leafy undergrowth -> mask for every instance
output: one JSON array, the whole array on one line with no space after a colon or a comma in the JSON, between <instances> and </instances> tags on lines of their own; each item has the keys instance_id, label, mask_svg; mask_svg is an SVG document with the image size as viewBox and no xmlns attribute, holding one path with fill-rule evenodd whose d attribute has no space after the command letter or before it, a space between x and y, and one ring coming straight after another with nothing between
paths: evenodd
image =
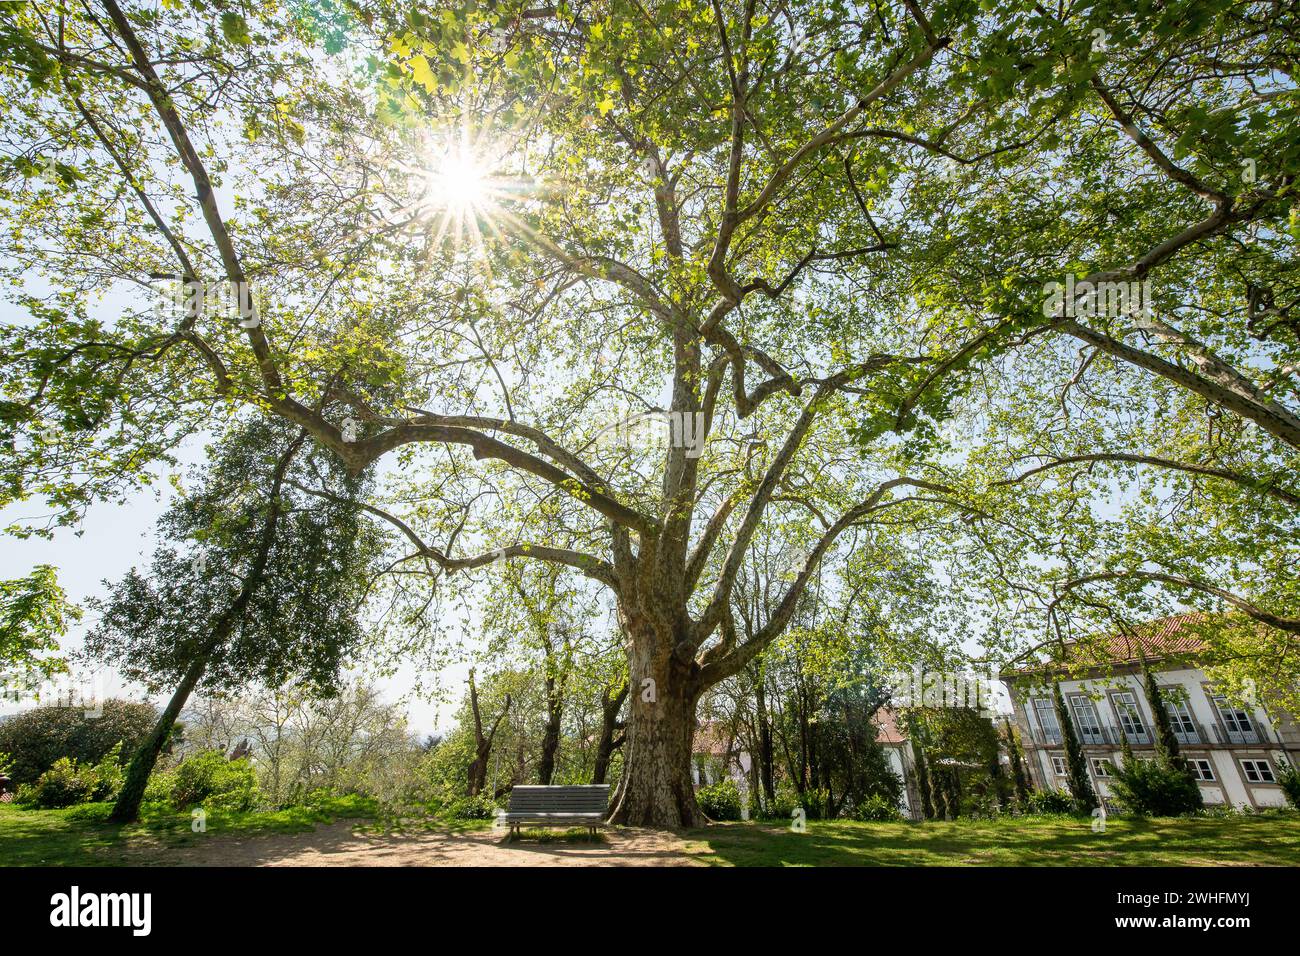
<instances>
[{"instance_id":1,"label":"leafy undergrowth","mask_svg":"<svg viewBox=\"0 0 1300 956\"><path fill-rule=\"evenodd\" d=\"M724 866L852 866L875 865L916 866L992 865L1001 866L1091 866L1300 865L1300 814L1290 813L1249 817L1153 819L1109 817L1105 832L1094 832L1090 818L1054 817L1011 817L993 820L911 823L808 822L806 833L759 824L722 824L689 833L688 853L707 863Z\"/></svg>"},{"instance_id":2,"label":"leafy undergrowth","mask_svg":"<svg viewBox=\"0 0 1300 956\"><path fill-rule=\"evenodd\" d=\"M121 865L139 861L139 851L190 844L213 834L248 834L305 832L340 819L372 819L378 810L372 799L354 795L316 799L311 804L274 810L230 811L215 809L205 812L202 832L195 832L196 818L192 810L179 811L166 804L153 803L142 806L139 822L125 825L107 822L113 806L109 803L87 804L60 810L33 810L0 803L0 865Z\"/></svg>"}]
</instances>

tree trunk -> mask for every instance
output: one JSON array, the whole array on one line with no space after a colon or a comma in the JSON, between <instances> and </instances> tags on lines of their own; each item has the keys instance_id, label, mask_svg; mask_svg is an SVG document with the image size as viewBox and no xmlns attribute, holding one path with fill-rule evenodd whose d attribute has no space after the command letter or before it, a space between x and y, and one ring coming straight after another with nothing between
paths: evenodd
<instances>
[{"instance_id":1,"label":"tree trunk","mask_svg":"<svg viewBox=\"0 0 1300 956\"><path fill-rule=\"evenodd\" d=\"M488 764L495 736L503 720L509 712L512 702L511 695L506 695L503 709L496 719L488 733L484 734L473 668L470 669L469 676L471 707L474 723L476 759L472 762L467 772L467 794L472 797L479 795L486 785Z\"/></svg>"},{"instance_id":2,"label":"tree trunk","mask_svg":"<svg viewBox=\"0 0 1300 956\"><path fill-rule=\"evenodd\" d=\"M766 695L761 672L755 683L756 710L758 727L758 751L757 758L759 774L764 799L768 808L775 803L774 766L774 755L771 723L766 704Z\"/></svg>"},{"instance_id":3,"label":"tree trunk","mask_svg":"<svg viewBox=\"0 0 1300 956\"><path fill-rule=\"evenodd\" d=\"M691 752L699 691L692 686L689 668L672 659L669 641L654 640L652 635L638 635L629 628L628 633L634 635L630 649L630 711L625 740L624 767L609 819L614 824L674 829L700 827L707 822L697 805L691 775Z\"/></svg>"},{"instance_id":4,"label":"tree trunk","mask_svg":"<svg viewBox=\"0 0 1300 956\"><path fill-rule=\"evenodd\" d=\"M191 664L148 737L136 751L128 768L124 784L109 818L110 822L127 823L137 819L149 777L179 715L202 676L208 664L208 655L203 655Z\"/></svg>"},{"instance_id":5,"label":"tree trunk","mask_svg":"<svg viewBox=\"0 0 1300 956\"><path fill-rule=\"evenodd\" d=\"M550 785L553 779L556 755L560 741L563 701L556 688L554 678L548 678L546 682L547 686L547 718L543 736L538 772L538 780L540 785Z\"/></svg>"},{"instance_id":6,"label":"tree trunk","mask_svg":"<svg viewBox=\"0 0 1300 956\"><path fill-rule=\"evenodd\" d=\"M922 814L923 819L932 819L936 816L930 784L928 763L925 754L914 736L911 741L913 753L914 771L918 793L920 797Z\"/></svg>"},{"instance_id":7,"label":"tree trunk","mask_svg":"<svg viewBox=\"0 0 1300 956\"><path fill-rule=\"evenodd\" d=\"M617 719L629 689L628 683L624 682L620 690L612 696L609 688L602 689L602 729L597 748L592 780L592 784L605 784L609 767L614 751L623 745L625 738L616 736L626 726Z\"/></svg>"}]
</instances>

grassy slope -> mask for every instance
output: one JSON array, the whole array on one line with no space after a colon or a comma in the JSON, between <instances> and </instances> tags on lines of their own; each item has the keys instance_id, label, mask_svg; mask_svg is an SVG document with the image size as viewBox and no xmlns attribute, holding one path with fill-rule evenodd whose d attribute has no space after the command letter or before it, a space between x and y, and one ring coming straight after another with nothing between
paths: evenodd
<instances>
[{"instance_id":1,"label":"grassy slope","mask_svg":"<svg viewBox=\"0 0 1300 956\"><path fill-rule=\"evenodd\" d=\"M806 834L754 824L727 824L691 833L691 851L709 864L747 866L976 865L1175 866L1236 864L1249 865L1300 866L1300 813L1284 816L1147 820L1109 818L1105 833L1092 833L1091 820L1052 817L1008 818L999 820L914 823L809 822Z\"/></svg>"}]
</instances>

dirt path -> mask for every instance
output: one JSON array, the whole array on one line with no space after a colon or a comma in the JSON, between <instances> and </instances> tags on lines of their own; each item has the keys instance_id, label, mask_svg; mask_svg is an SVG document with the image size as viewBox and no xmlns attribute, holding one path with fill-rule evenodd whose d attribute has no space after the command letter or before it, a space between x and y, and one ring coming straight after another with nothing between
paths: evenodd
<instances>
[{"instance_id":1,"label":"dirt path","mask_svg":"<svg viewBox=\"0 0 1300 956\"><path fill-rule=\"evenodd\" d=\"M433 831L403 834L356 833L352 821L320 826L314 832L247 836L215 836L188 846L152 849L146 855L159 864L177 866L639 866L682 866L701 865L684 853L686 842L675 834L649 830L623 829L605 832L603 842L519 840L505 843L499 831L487 830L464 832Z\"/></svg>"}]
</instances>

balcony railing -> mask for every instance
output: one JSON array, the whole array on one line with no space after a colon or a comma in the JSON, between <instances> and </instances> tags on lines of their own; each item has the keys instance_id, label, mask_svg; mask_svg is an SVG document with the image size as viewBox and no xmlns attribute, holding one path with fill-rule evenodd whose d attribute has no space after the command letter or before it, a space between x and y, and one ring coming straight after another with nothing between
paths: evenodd
<instances>
[{"instance_id":1,"label":"balcony railing","mask_svg":"<svg viewBox=\"0 0 1300 956\"><path fill-rule=\"evenodd\" d=\"M1242 745L1256 744L1269 741L1270 739L1266 731L1259 725L1255 725L1249 730L1235 730L1220 726L1216 724L1213 728L1216 743Z\"/></svg>"},{"instance_id":2,"label":"balcony railing","mask_svg":"<svg viewBox=\"0 0 1300 956\"><path fill-rule=\"evenodd\" d=\"M1189 730L1176 728L1174 732L1175 737L1180 744L1189 745L1196 745L1210 742L1210 739L1206 734L1203 727L1197 722L1192 721L1193 727Z\"/></svg>"},{"instance_id":3,"label":"balcony railing","mask_svg":"<svg viewBox=\"0 0 1300 956\"><path fill-rule=\"evenodd\" d=\"M1211 744L1240 746L1267 743L1272 740L1266 728L1258 724L1250 731L1235 731L1220 727L1217 723L1210 725L1209 729L1194 720L1192 730L1176 729L1175 736L1180 744L1193 746ZM1123 746L1124 734L1121 728L1114 725L1104 725L1089 727L1076 727L1076 734L1084 746ZM1060 730L1045 730L1035 725L1028 736L1038 746L1057 747L1063 745ZM1153 732L1148 728L1144 733L1129 735L1128 743L1134 745L1150 745L1153 741Z\"/></svg>"}]
</instances>

